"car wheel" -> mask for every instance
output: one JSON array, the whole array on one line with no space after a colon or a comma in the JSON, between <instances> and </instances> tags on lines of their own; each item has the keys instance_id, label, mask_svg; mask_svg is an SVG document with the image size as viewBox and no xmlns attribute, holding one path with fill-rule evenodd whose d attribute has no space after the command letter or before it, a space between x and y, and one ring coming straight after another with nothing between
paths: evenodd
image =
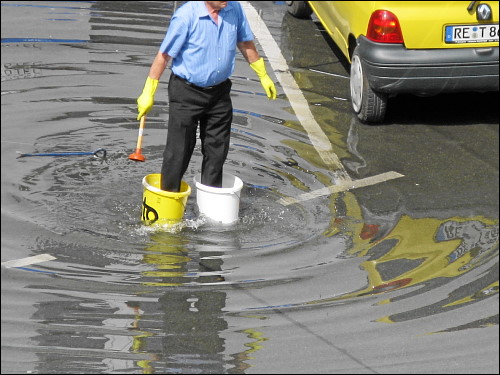
<instances>
[{"instance_id":1,"label":"car wheel","mask_svg":"<svg viewBox=\"0 0 500 375\"><path fill-rule=\"evenodd\" d=\"M368 123L374 123L383 121L386 112L387 102L387 95L379 92L373 91L370 86L359 55L355 49L351 59L350 80L351 101L353 109L360 121Z\"/></svg>"},{"instance_id":2,"label":"car wheel","mask_svg":"<svg viewBox=\"0 0 500 375\"><path fill-rule=\"evenodd\" d=\"M288 12L294 16L298 18L308 18L312 15L312 10L307 3L307 1L286 1L287 7Z\"/></svg>"}]
</instances>

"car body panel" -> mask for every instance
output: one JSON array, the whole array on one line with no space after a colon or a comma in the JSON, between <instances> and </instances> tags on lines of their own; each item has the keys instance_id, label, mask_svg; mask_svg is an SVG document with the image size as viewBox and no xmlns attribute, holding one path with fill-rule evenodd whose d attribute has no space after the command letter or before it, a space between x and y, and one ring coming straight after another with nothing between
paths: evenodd
<instances>
[{"instance_id":1,"label":"car body panel","mask_svg":"<svg viewBox=\"0 0 500 375\"><path fill-rule=\"evenodd\" d=\"M349 61L355 47L357 49L371 88L375 91L388 94L411 93L422 95L433 95L444 92L463 91L495 91L499 90L498 69L499 51L497 42L463 43L445 43L445 26L450 25L473 25L498 24L498 2L486 1L480 2L458 1L308 1L309 5L334 41ZM374 42L366 37L369 22L372 12L383 9L390 11L398 18L403 35L404 43L386 43ZM477 21L476 9L479 3L486 3L492 8L492 18L484 21Z\"/></svg>"},{"instance_id":2,"label":"car body panel","mask_svg":"<svg viewBox=\"0 0 500 375\"><path fill-rule=\"evenodd\" d=\"M291 1L287 3L290 14L303 19L314 13L340 51L351 65L350 74L351 104L359 120L366 123L383 121L387 107L388 99L402 93L427 96L453 92L486 92L499 90L499 46L498 39L499 1L318 1L296 2ZM374 13L373 24L371 28L371 20Z\"/></svg>"},{"instance_id":3,"label":"car body panel","mask_svg":"<svg viewBox=\"0 0 500 375\"><path fill-rule=\"evenodd\" d=\"M398 44L382 44L373 42L362 36L358 40L358 50L363 62L364 69L369 79L369 83L373 90L389 94L402 93L412 93L420 95L434 95L439 93L465 91L483 92L499 90L498 64L499 48L468 48L448 50L444 49L426 50L409 50Z\"/></svg>"},{"instance_id":4,"label":"car body panel","mask_svg":"<svg viewBox=\"0 0 500 375\"><path fill-rule=\"evenodd\" d=\"M482 25L499 24L499 6L497 1L475 2L479 3L487 3L492 9L492 20L477 21L476 10L477 4L469 10L470 1L308 1L310 6L327 31L346 57L350 59L350 47L349 36L354 40L367 33L367 27L372 13L379 9L391 11L399 19L404 40L404 44L407 49L453 49L491 47L498 46L498 42L464 43L445 43L445 25Z\"/></svg>"}]
</instances>

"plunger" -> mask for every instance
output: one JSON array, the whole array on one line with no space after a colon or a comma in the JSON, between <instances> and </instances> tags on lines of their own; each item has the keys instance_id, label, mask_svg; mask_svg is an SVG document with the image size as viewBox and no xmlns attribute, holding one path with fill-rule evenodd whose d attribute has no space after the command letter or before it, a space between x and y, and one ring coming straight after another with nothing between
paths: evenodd
<instances>
[{"instance_id":1,"label":"plunger","mask_svg":"<svg viewBox=\"0 0 500 375\"><path fill-rule=\"evenodd\" d=\"M142 116L140 122L139 132L138 137L137 144L135 152L129 155L129 159L131 160L144 162L147 159L143 156L141 152L142 144L143 132L145 124L145 120L146 116Z\"/></svg>"}]
</instances>

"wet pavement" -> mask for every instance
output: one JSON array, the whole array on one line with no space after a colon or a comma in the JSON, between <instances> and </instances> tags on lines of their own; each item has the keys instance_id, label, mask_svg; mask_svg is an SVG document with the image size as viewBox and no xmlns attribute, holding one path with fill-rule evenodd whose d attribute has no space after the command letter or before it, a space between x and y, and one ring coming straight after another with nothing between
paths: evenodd
<instances>
[{"instance_id":1,"label":"wet pavement","mask_svg":"<svg viewBox=\"0 0 500 375\"><path fill-rule=\"evenodd\" d=\"M154 106L147 119L143 145L145 164L128 160L137 140L136 101L172 13L183 2L36 2L2 1L2 6L2 190L2 373L499 373L498 290L498 93L445 95L429 98L402 96L390 101L386 124L373 127L359 123L350 109L348 68L315 20L297 20L286 13L285 2L243 2L270 74L277 84L278 100L268 102L258 80L240 54L237 58L232 95L234 111L231 146L225 170L243 179L239 221L233 226L214 225L198 215L195 193L189 197L183 222L172 228L155 228L141 223L142 177L159 172L168 126L167 70L162 78ZM108 152L105 158L91 156L19 157L19 153L87 152L103 148ZM197 146L185 179L190 185L201 166L201 149Z\"/></svg>"}]
</instances>

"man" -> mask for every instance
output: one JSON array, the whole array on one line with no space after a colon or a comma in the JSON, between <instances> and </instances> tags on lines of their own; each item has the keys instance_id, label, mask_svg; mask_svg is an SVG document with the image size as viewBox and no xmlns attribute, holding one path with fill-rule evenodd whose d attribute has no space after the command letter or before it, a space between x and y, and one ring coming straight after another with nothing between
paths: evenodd
<instances>
[{"instance_id":1,"label":"man","mask_svg":"<svg viewBox=\"0 0 500 375\"><path fill-rule=\"evenodd\" d=\"M196 143L196 131L199 122L203 157L201 179L202 184L221 188L223 167L228 153L232 118L232 104L230 96L231 84L229 77L234 72L236 46L258 75L269 99L276 99L276 89L273 82L267 74L263 59L259 55L253 41L253 35L241 5L236 1L190 1L181 6L173 15L168 31L152 64L142 93L138 100L138 120L151 109L158 82L168 63L172 59L172 73L168 84L169 104L169 120L167 140L161 171L161 189L179 193L181 180L187 168Z\"/></svg>"}]
</instances>

